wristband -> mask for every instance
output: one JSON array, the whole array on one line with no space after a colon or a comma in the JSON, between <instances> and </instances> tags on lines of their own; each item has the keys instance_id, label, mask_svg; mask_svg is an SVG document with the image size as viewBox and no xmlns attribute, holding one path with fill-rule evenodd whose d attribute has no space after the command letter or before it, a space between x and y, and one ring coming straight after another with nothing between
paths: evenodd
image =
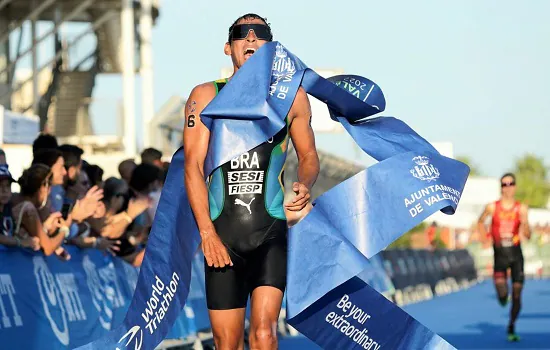
<instances>
[{"instance_id":1,"label":"wristband","mask_svg":"<svg viewBox=\"0 0 550 350\"><path fill-rule=\"evenodd\" d=\"M60 233L64 234L65 238L68 238L70 234L70 230L69 227L65 226L62 226L59 230Z\"/></svg>"},{"instance_id":2,"label":"wristband","mask_svg":"<svg viewBox=\"0 0 550 350\"><path fill-rule=\"evenodd\" d=\"M17 247L21 247L22 246L21 243L21 239L19 237L15 236L14 235L14 239L15 239L17 243Z\"/></svg>"}]
</instances>

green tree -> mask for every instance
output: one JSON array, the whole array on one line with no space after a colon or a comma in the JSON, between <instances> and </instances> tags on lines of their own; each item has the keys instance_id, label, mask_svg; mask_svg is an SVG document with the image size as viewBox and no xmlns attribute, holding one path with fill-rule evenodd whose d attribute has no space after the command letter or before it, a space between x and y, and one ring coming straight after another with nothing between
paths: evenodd
<instances>
[{"instance_id":1,"label":"green tree","mask_svg":"<svg viewBox=\"0 0 550 350\"><path fill-rule=\"evenodd\" d=\"M470 172L469 176L480 176L481 174L481 172L477 164L473 163L472 159L468 156L459 156L455 159L464 163L470 167Z\"/></svg>"},{"instance_id":2,"label":"green tree","mask_svg":"<svg viewBox=\"0 0 550 350\"><path fill-rule=\"evenodd\" d=\"M528 154L517 160L515 166L514 171L516 176L517 188L516 197L521 201L533 208L545 208L547 204L550 193L550 185L548 181L548 171L544 164L543 159L532 154Z\"/></svg>"}]
</instances>

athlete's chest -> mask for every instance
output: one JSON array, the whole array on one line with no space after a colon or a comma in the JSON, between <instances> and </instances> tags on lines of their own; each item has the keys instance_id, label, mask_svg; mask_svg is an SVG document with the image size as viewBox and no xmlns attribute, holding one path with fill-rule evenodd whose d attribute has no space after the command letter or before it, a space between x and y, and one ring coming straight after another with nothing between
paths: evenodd
<instances>
[{"instance_id":1,"label":"athlete's chest","mask_svg":"<svg viewBox=\"0 0 550 350\"><path fill-rule=\"evenodd\" d=\"M257 177L259 171L264 171L268 169L272 160L273 156L281 155L286 153L288 140L286 127L265 142L250 150L232 159L224 165L224 170L230 172L241 171L245 171L248 173L236 173L232 175L235 178L244 179L250 177Z\"/></svg>"},{"instance_id":2,"label":"athlete's chest","mask_svg":"<svg viewBox=\"0 0 550 350\"><path fill-rule=\"evenodd\" d=\"M498 222L515 222L519 221L520 217L519 206L515 205L513 207L509 208L504 208L501 206L497 206L493 215L493 220L497 221Z\"/></svg>"}]
</instances>

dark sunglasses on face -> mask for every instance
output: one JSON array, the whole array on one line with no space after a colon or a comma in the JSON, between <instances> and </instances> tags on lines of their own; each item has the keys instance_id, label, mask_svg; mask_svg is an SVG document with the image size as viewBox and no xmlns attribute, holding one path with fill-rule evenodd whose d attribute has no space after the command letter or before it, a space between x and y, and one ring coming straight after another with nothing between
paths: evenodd
<instances>
[{"instance_id":1,"label":"dark sunglasses on face","mask_svg":"<svg viewBox=\"0 0 550 350\"><path fill-rule=\"evenodd\" d=\"M234 40L243 40L248 36L250 31L253 31L257 39L261 40L272 41L273 37L271 31L268 26L260 24L238 24L240 25L235 25L229 35L230 42Z\"/></svg>"},{"instance_id":2,"label":"dark sunglasses on face","mask_svg":"<svg viewBox=\"0 0 550 350\"><path fill-rule=\"evenodd\" d=\"M508 187L515 186L515 182L514 181L512 182L505 182L501 183L501 187Z\"/></svg>"}]
</instances>

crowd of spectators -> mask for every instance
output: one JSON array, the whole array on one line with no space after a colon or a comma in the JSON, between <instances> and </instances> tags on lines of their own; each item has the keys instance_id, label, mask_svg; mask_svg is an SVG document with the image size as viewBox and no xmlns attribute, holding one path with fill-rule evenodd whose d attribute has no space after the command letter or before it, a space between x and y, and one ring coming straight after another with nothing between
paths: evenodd
<instances>
[{"instance_id":1,"label":"crowd of spectators","mask_svg":"<svg viewBox=\"0 0 550 350\"><path fill-rule=\"evenodd\" d=\"M169 164L162 161L162 153L154 148L145 149L141 154L141 161L138 165L134 159L126 159L119 164L118 169L120 176L103 179L104 171L101 166L86 162L83 150L77 146L68 144L59 145L55 136L41 133L33 142L33 161L17 180L12 177L9 170L9 160L4 152L0 149L0 250L18 248L42 251L46 256L54 255L65 262L71 259L67 246L71 245L83 248L93 248L119 257L135 266L140 266L165 177ZM19 193L12 193L12 183L19 184Z\"/></svg>"}]
</instances>

